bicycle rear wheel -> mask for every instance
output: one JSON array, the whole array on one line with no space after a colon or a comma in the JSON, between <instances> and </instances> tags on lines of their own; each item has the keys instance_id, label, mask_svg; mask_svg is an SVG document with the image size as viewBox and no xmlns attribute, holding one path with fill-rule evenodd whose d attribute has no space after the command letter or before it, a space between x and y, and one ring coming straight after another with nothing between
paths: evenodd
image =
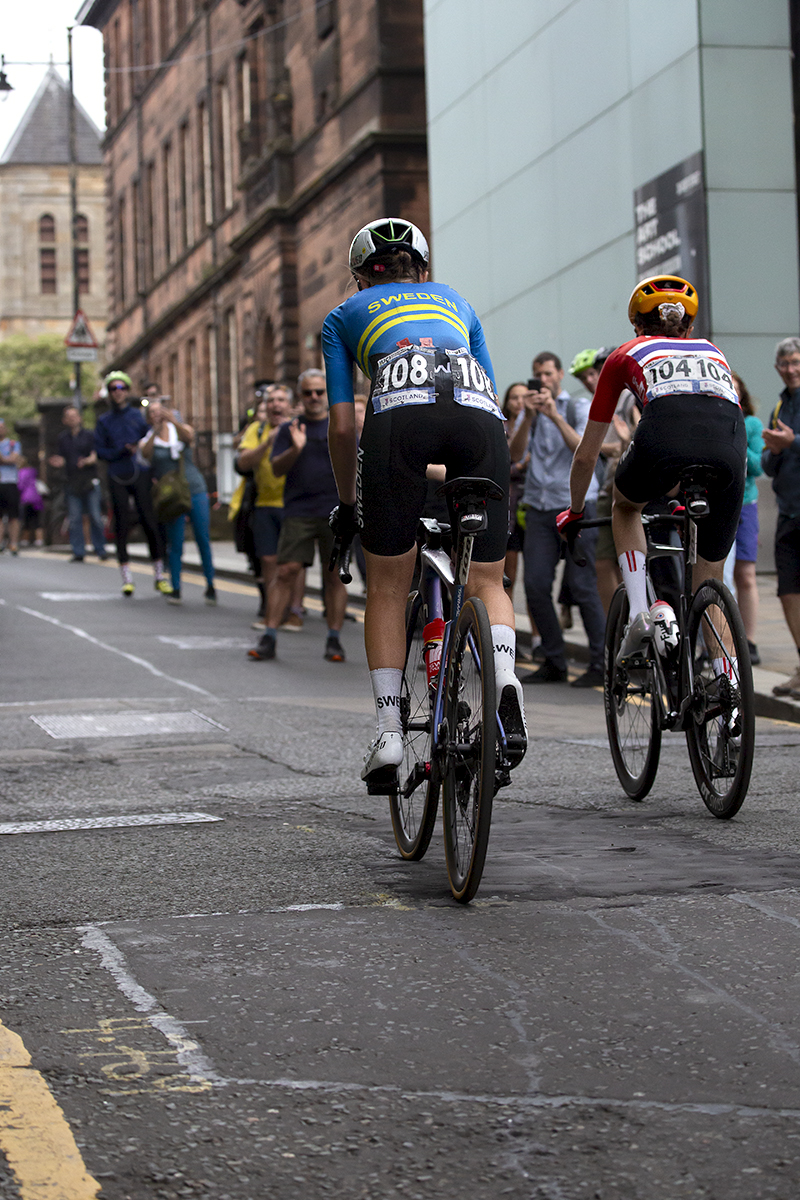
<instances>
[{"instance_id":1,"label":"bicycle rear wheel","mask_svg":"<svg viewBox=\"0 0 800 1200\"><path fill-rule=\"evenodd\" d=\"M390 795L390 809L393 831L400 854L407 860L420 860L426 853L436 821L440 786L433 774L431 763L431 710L424 659L423 618L422 597L416 592L409 597L406 614L406 658L401 687L401 715L403 734L403 761L398 770L398 791Z\"/></svg>"},{"instance_id":2,"label":"bicycle rear wheel","mask_svg":"<svg viewBox=\"0 0 800 1200\"><path fill-rule=\"evenodd\" d=\"M691 720L685 732L693 773L702 798L711 813L721 819L729 819L740 809L748 789L754 754L755 724L753 682L747 639L738 608L729 590L716 580L706 580L694 595L688 617L688 633L693 664L703 664L695 676Z\"/></svg>"},{"instance_id":3,"label":"bicycle rear wheel","mask_svg":"<svg viewBox=\"0 0 800 1200\"><path fill-rule=\"evenodd\" d=\"M494 792L497 742L496 695L493 645L489 620L484 604L477 598L465 602L453 633L448 660L441 668L447 670L444 710L446 759L442 774L444 833L447 867L451 890L456 900L466 904L475 895L482 875L488 843Z\"/></svg>"},{"instance_id":4,"label":"bicycle rear wheel","mask_svg":"<svg viewBox=\"0 0 800 1200\"><path fill-rule=\"evenodd\" d=\"M630 670L615 663L629 615L629 605L624 585L619 586L612 599L607 619L604 653L604 702L607 730L614 767L624 791L634 800L641 800L649 793L656 776L660 757L661 729L658 718L657 682L654 669Z\"/></svg>"}]
</instances>

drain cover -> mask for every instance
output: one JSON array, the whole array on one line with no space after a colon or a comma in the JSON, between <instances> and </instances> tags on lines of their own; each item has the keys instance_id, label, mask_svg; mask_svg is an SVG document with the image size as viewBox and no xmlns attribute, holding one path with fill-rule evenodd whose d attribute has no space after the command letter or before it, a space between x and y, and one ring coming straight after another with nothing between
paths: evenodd
<instances>
[{"instance_id":1,"label":"drain cover","mask_svg":"<svg viewBox=\"0 0 800 1200\"><path fill-rule=\"evenodd\" d=\"M172 636L159 635L158 639L161 643L173 645L182 650L244 649L250 648L253 644L253 639L245 639L237 637L215 637L198 635Z\"/></svg>"},{"instance_id":2,"label":"drain cover","mask_svg":"<svg viewBox=\"0 0 800 1200\"><path fill-rule=\"evenodd\" d=\"M134 712L30 716L32 720L53 738L62 739L109 737L133 737L193 733L208 733L210 727L226 728L198 713L189 711L164 713Z\"/></svg>"},{"instance_id":3,"label":"drain cover","mask_svg":"<svg viewBox=\"0 0 800 1200\"><path fill-rule=\"evenodd\" d=\"M106 601L118 599L118 593L108 593L90 592L86 593L76 592L40 592L39 595L43 599L56 602L61 601Z\"/></svg>"}]
</instances>

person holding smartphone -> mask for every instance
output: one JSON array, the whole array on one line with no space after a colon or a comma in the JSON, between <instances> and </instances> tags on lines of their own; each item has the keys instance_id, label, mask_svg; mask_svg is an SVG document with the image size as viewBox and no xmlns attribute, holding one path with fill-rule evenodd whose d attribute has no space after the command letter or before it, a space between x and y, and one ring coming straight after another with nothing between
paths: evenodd
<instances>
[{"instance_id":1,"label":"person holding smartphone","mask_svg":"<svg viewBox=\"0 0 800 1200\"><path fill-rule=\"evenodd\" d=\"M529 611L539 630L544 661L540 667L523 678L522 682L540 684L567 681L567 663L563 634L552 598L554 577L561 553L561 540L555 525L556 516L569 503L572 458L588 419L589 401L571 397L563 388L564 369L558 355L545 350L534 357L525 403L525 415L510 444L511 461L517 461L529 452L530 458L522 499L525 516L524 582ZM572 686L584 688L602 685L605 618L597 587L594 556L598 531L586 530L583 539L587 565L579 568L569 559L565 564L565 576L574 603L578 606L589 641L590 667L572 682ZM594 509L599 482L594 477L587 493L587 513Z\"/></svg>"}]
</instances>

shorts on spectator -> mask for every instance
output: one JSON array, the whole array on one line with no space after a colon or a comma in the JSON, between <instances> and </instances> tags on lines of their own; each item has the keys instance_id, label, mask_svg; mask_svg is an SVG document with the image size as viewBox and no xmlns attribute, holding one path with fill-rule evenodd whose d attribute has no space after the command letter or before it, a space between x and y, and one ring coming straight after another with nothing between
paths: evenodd
<instances>
[{"instance_id":1,"label":"shorts on spectator","mask_svg":"<svg viewBox=\"0 0 800 1200\"><path fill-rule=\"evenodd\" d=\"M257 557L264 557L275 556L277 552L283 519L283 508L268 506L256 506L253 511L252 524L252 530L255 553Z\"/></svg>"},{"instance_id":2,"label":"shorts on spectator","mask_svg":"<svg viewBox=\"0 0 800 1200\"><path fill-rule=\"evenodd\" d=\"M7 516L11 519L16 519L19 515L19 490L16 483L0 483L0 517Z\"/></svg>"},{"instance_id":3,"label":"shorts on spectator","mask_svg":"<svg viewBox=\"0 0 800 1200\"><path fill-rule=\"evenodd\" d=\"M756 562L758 555L758 538L759 530L758 501L742 505L741 515L736 537L736 561Z\"/></svg>"},{"instance_id":4,"label":"shorts on spectator","mask_svg":"<svg viewBox=\"0 0 800 1200\"><path fill-rule=\"evenodd\" d=\"M334 542L334 536L328 522L328 517L290 517L284 517L277 549L277 560L279 564L298 562L307 568L314 562L315 542L319 544L322 568L327 569Z\"/></svg>"},{"instance_id":5,"label":"shorts on spectator","mask_svg":"<svg viewBox=\"0 0 800 1200\"><path fill-rule=\"evenodd\" d=\"M617 555L611 525L599 527L597 545L595 556L596 560L603 559L617 561ZM600 495L597 501L597 518L610 517L612 510L612 495Z\"/></svg>"},{"instance_id":6,"label":"shorts on spectator","mask_svg":"<svg viewBox=\"0 0 800 1200\"><path fill-rule=\"evenodd\" d=\"M20 509L21 523L21 531L26 532L36 532L42 523L42 511L29 504L23 504Z\"/></svg>"},{"instance_id":7,"label":"shorts on spectator","mask_svg":"<svg viewBox=\"0 0 800 1200\"><path fill-rule=\"evenodd\" d=\"M777 595L800 594L800 518L778 515L775 540L775 560L778 583Z\"/></svg>"}]
</instances>

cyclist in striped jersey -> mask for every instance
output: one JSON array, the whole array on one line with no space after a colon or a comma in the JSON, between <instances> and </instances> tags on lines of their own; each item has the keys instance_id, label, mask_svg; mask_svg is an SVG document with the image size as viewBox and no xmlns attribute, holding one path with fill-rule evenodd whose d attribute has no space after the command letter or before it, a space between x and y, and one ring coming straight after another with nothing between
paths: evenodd
<instances>
[{"instance_id":1,"label":"cyclist in striped jersey","mask_svg":"<svg viewBox=\"0 0 800 1200\"><path fill-rule=\"evenodd\" d=\"M653 626L646 594L645 556L646 544L640 513L647 503L676 489L682 470L696 466L713 468L714 475L707 485L710 513L698 526L698 551L695 586L707 578L722 580L724 561L735 539L744 491L747 443L744 419L726 358L711 342L691 336L698 307L697 291L685 279L664 275L640 281L630 297L628 314L637 336L611 353L604 363L590 409L589 420L574 457L571 475L571 506L556 518L560 530L581 517L586 491L620 394L627 386L638 396L644 415L616 470L613 500L613 534L629 602L631 619L617 660L635 655L652 636Z\"/></svg>"},{"instance_id":2,"label":"cyclist in striped jersey","mask_svg":"<svg viewBox=\"0 0 800 1200\"><path fill-rule=\"evenodd\" d=\"M481 324L471 305L449 286L428 282L428 247L422 232L407 221L389 218L371 222L355 235L348 262L359 291L327 316L322 333L330 408L329 445L341 502L332 521L337 534L348 534L358 527L367 567L365 639L377 714L377 733L365 756L363 780L403 761L399 700L405 655L405 610L416 561L416 529L426 501L428 466L444 463L448 479L463 476L491 478L504 490L503 500L487 502L488 529L476 539L467 593L484 601L492 625L499 708L515 764L524 756L527 737L520 685L514 672L515 639L513 607L502 584L507 532L510 467L503 417L495 395L493 371ZM372 380L362 437L356 446L353 381L354 363Z\"/></svg>"}]
</instances>

